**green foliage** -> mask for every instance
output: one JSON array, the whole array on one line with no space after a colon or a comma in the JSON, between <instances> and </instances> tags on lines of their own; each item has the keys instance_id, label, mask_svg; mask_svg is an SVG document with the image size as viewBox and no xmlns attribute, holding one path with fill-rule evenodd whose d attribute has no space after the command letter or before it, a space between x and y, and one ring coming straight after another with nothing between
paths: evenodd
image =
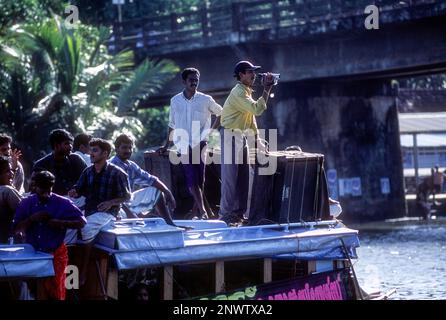
<instances>
[{"instance_id":1,"label":"green foliage","mask_svg":"<svg viewBox=\"0 0 446 320\"><path fill-rule=\"evenodd\" d=\"M68 129L75 134L81 131L89 132L95 136L111 139L119 132L129 132L138 139L146 135L146 127L138 118L129 115L136 115L134 108L137 102L160 89L164 83L172 78L179 68L167 60L155 61L147 60L135 69L133 52L128 50L121 52L114 56L109 55L105 45L110 35L109 28L102 27L98 28L78 23L76 29L67 29L62 18L54 15L32 23L24 23L10 26L0 37L0 116L4 120L0 124L0 130L11 134L28 159L36 159L44 150L48 150L47 136L50 130L60 127ZM155 115L154 119L160 119L162 115ZM116 114L119 108L120 115Z\"/></svg>"},{"instance_id":2,"label":"green foliage","mask_svg":"<svg viewBox=\"0 0 446 320\"><path fill-rule=\"evenodd\" d=\"M65 6L67 2L58 0L0 0L0 36L4 33L6 29L18 23L36 23L49 16L50 12L53 12L62 14Z\"/></svg>"},{"instance_id":3,"label":"green foliage","mask_svg":"<svg viewBox=\"0 0 446 320\"><path fill-rule=\"evenodd\" d=\"M166 141L168 129L169 109L167 106L159 108L141 109L137 111L137 118L144 124L143 127L142 138L137 141L137 148L144 148L158 146L162 145Z\"/></svg>"},{"instance_id":4,"label":"green foliage","mask_svg":"<svg viewBox=\"0 0 446 320\"><path fill-rule=\"evenodd\" d=\"M162 87L165 82L172 79L175 73L179 72L179 68L172 62L167 60L157 61L145 60L134 72L130 80L119 92L118 107L117 111L119 115L134 115L136 110L136 106L133 102L147 97L158 92Z\"/></svg>"},{"instance_id":5,"label":"green foliage","mask_svg":"<svg viewBox=\"0 0 446 320\"><path fill-rule=\"evenodd\" d=\"M134 0L131 2L127 0L125 4L121 7L123 20L140 18L150 16L154 16L165 15L173 13L181 13L193 10L197 10L205 6L217 6L231 3L233 0L149 0ZM101 23L110 25L118 20L118 12L117 5L113 5L112 1L104 0L90 1L92 0L76 0L72 3L83 9L80 12L81 20L93 24Z\"/></svg>"},{"instance_id":6,"label":"green foliage","mask_svg":"<svg viewBox=\"0 0 446 320\"><path fill-rule=\"evenodd\" d=\"M409 78L396 80L400 88L416 89L445 90L446 88L446 74L438 74L436 75L432 75Z\"/></svg>"}]
</instances>

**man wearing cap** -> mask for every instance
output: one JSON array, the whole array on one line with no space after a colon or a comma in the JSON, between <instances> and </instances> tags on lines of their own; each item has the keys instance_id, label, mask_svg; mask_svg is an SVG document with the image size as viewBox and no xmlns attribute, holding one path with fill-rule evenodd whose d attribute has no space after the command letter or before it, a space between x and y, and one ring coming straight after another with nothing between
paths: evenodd
<instances>
[{"instance_id":1,"label":"man wearing cap","mask_svg":"<svg viewBox=\"0 0 446 320\"><path fill-rule=\"evenodd\" d=\"M169 130L169 135L165 145L157 150L163 154L173 142L178 151L186 161L182 161L188 188L194 199L194 207L198 210L201 217L204 218L214 216L205 196L204 191L205 163L202 155L206 155L207 138L212 129L217 129L220 125L220 116L222 108L211 96L202 93L197 90L199 83L200 73L198 69L192 68L187 68L182 71L182 75L184 90L173 97L170 103ZM211 130L211 114L217 116Z\"/></svg>"},{"instance_id":2,"label":"man wearing cap","mask_svg":"<svg viewBox=\"0 0 446 320\"><path fill-rule=\"evenodd\" d=\"M256 77L255 71L261 68L248 61L241 61L236 64L234 71L234 75L237 79L237 83L230 93L224 104L221 119L221 146L222 150L221 179L221 191L220 214L221 219L228 223L236 223L241 221L247 208L247 203L249 187L249 172L248 153L247 136L251 134L257 135L258 130L255 116L261 115L267 109L267 102L271 88L274 83L272 75L268 72L263 82L263 91L261 97L256 100L252 98L253 91L252 87Z\"/></svg>"}]
</instances>

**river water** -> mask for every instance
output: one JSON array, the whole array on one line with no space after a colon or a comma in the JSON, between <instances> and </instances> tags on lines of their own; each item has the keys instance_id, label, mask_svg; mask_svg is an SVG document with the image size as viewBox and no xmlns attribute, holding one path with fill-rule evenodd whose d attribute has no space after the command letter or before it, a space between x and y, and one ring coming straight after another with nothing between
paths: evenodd
<instances>
[{"instance_id":1,"label":"river water","mask_svg":"<svg viewBox=\"0 0 446 320\"><path fill-rule=\"evenodd\" d=\"M359 260L353 261L356 274L360 284L367 292L379 290L385 292L392 289L397 289L396 293L392 295L391 299L407 300L420 299L446 299L446 223L433 222L394 227L390 230L364 230L359 233L361 247L357 250Z\"/></svg>"}]
</instances>

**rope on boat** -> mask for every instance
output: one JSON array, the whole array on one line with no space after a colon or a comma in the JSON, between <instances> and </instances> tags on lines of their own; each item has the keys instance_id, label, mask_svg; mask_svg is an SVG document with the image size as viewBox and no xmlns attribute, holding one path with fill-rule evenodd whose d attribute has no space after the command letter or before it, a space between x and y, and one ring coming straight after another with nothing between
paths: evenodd
<instances>
[{"instance_id":1,"label":"rope on boat","mask_svg":"<svg viewBox=\"0 0 446 320\"><path fill-rule=\"evenodd\" d=\"M151 249L155 254L161 266L163 266L162 260L161 259L158 254L156 249L153 246L151 242L149 237L141 230L137 228L132 228L132 230L135 230L141 233L145 238L148 242L151 248ZM174 282L178 285L179 289L183 291L189 299L191 297L187 290L175 279L174 275L165 269L164 271L167 272Z\"/></svg>"},{"instance_id":2,"label":"rope on boat","mask_svg":"<svg viewBox=\"0 0 446 320\"><path fill-rule=\"evenodd\" d=\"M299 218L300 222L304 223L303 219L302 218L303 211L303 207L305 191L306 176L307 170L308 158L305 158L305 163L304 176L302 184L302 193L300 207L300 211ZM293 158L293 174L294 172L294 162L296 158Z\"/></svg>"},{"instance_id":3,"label":"rope on boat","mask_svg":"<svg viewBox=\"0 0 446 320\"><path fill-rule=\"evenodd\" d=\"M360 300L364 300L361 289L359 285L358 279L357 279L351 259L344 241L342 237L338 238L340 239L344 253L347 258L349 263L350 269L352 271L354 282L355 289L356 291L359 296Z\"/></svg>"}]
</instances>

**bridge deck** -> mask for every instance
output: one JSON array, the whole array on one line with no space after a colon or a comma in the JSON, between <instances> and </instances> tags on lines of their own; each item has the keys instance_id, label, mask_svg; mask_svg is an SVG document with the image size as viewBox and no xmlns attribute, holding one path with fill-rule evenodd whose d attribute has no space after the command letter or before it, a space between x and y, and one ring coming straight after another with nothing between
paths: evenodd
<instances>
[{"instance_id":1,"label":"bridge deck","mask_svg":"<svg viewBox=\"0 0 446 320\"><path fill-rule=\"evenodd\" d=\"M440 5L445 1L427 0L411 0L405 1L383 0L374 1L366 0L291 0L273 1L259 0L261 1L238 2L231 5L209 7L179 14L173 13L169 15L157 16L125 21L113 25L113 36L109 43L109 50L114 53L126 48L148 51L152 55L158 55L172 52L230 45L246 42L284 40L294 37L324 33L332 31L348 31L363 26L366 15L363 10L373 2L380 8L380 22L404 21L423 17L424 7Z\"/></svg>"}]
</instances>

